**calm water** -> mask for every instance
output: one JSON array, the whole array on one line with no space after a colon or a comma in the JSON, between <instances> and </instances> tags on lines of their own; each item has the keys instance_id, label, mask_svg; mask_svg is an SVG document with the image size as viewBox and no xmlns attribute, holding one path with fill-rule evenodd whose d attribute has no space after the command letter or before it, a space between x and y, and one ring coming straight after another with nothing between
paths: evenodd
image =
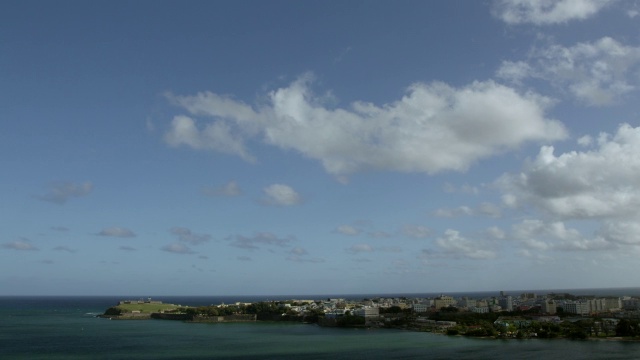
<instances>
[{"instance_id":1,"label":"calm water","mask_svg":"<svg viewBox=\"0 0 640 360\"><path fill-rule=\"evenodd\" d=\"M544 359L640 359L640 343L604 341L530 340L496 340L476 339L382 329L374 330L322 328L314 325L283 323L192 324L173 321L150 320L142 321L113 321L93 317L116 303L119 298L107 297L73 297L39 298L0 297L0 359L243 359ZM163 297L158 299L167 302L199 305L219 302L222 298L177 298Z\"/></svg>"}]
</instances>

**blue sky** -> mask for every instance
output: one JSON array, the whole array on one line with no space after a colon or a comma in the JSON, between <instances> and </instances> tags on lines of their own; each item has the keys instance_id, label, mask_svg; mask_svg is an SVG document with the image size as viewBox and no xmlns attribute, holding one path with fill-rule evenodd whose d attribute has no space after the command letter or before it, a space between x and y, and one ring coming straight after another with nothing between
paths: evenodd
<instances>
[{"instance_id":1,"label":"blue sky","mask_svg":"<svg viewBox=\"0 0 640 360\"><path fill-rule=\"evenodd\" d=\"M269 1L3 2L0 13L0 295L172 295L395 293L635 286L640 250L640 112L637 102L640 79L640 2L596 0L518 1Z\"/></svg>"}]
</instances>

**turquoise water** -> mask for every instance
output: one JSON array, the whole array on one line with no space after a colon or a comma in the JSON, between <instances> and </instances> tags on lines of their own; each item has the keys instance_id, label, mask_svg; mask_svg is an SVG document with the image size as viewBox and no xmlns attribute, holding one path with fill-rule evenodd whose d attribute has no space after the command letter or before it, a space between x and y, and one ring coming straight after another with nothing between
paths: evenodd
<instances>
[{"instance_id":1,"label":"turquoise water","mask_svg":"<svg viewBox=\"0 0 640 360\"><path fill-rule=\"evenodd\" d=\"M395 359L557 359L561 358L582 359L627 359L640 358L640 343L604 341L534 340L502 340L476 339L383 329L374 330L322 328L315 325L292 323L261 323L193 324L174 321L151 320L115 321L93 317L115 303L114 298L69 298L41 299L0 298L0 359Z\"/></svg>"}]
</instances>

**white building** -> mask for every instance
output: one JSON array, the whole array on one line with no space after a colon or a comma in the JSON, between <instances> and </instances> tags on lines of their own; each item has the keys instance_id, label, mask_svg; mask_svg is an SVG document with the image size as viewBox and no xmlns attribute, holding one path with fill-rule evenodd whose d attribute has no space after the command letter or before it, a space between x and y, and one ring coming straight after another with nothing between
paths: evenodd
<instances>
[{"instance_id":1,"label":"white building","mask_svg":"<svg viewBox=\"0 0 640 360\"><path fill-rule=\"evenodd\" d=\"M576 314L581 315L588 315L589 313L589 306L588 302L580 301L568 301L564 303L563 308L564 312Z\"/></svg>"}]
</instances>

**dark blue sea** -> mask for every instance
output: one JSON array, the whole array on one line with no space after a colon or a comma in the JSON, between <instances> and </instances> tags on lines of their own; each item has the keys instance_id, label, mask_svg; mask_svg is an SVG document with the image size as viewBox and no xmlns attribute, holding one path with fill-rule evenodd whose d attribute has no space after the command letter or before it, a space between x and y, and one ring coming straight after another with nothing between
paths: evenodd
<instances>
[{"instance_id":1,"label":"dark blue sea","mask_svg":"<svg viewBox=\"0 0 640 360\"><path fill-rule=\"evenodd\" d=\"M640 343L595 340L581 341L559 340L500 340L453 337L435 334L383 329L372 330L324 328L308 324L277 322L202 324L184 323L179 321L153 320L112 321L94 317L124 298L137 299L141 296L112 297L0 297L0 359L333 359L600 359L640 359ZM202 305L271 299L298 298L324 298L305 295L280 297L180 297L158 296L153 298L170 303L186 305ZM426 294L405 294L401 296L423 296ZM342 295L332 295L327 297L350 297Z\"/></svg>"}]
</instances>

